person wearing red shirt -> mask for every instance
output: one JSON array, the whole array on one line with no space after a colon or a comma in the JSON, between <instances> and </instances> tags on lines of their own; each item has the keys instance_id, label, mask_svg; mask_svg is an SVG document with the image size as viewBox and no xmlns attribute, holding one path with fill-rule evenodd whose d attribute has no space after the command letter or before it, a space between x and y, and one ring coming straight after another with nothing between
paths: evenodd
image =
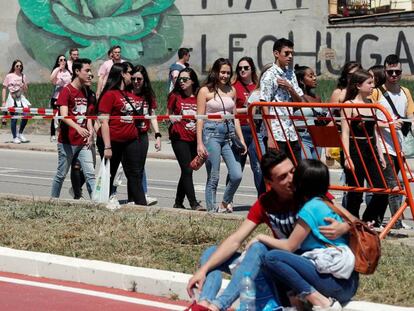
<instances>
[{"instance_id":1,"label":"person wearing red shirt","mask_svg":"<svg viewBox=\"0 0 414 311\"><path fill-rule=\"evenodd\" d=\"M133 120L117 119L101 119L101 133L103 144L98 145L99 152L104 159L109 159L111 168L110 193L114 193L113 181L121 161L127 179L128 195L130 195L134 203L140 205L145 205L147 204L144 192L142 186L142 176L148 145L148 137L138 132L139 121ZM104 88L99 99L97 107L100 116L132 116L137 115L140 109L139 100L133 93L128 91L127 88L131 83L131 78L133 74L133 65L128 62L114 64L111 68Z\"/></svg>"},{"instance_id":2,"label":"person wearing red shirt","mask_svg":"<svg viewBox=\"0 0 414 311\"><path fill-rule=\"evenodd\" d=\"M254 91L259 81L258 78L255 65L252 58L245 56L238 61L236 68L236 78L232 85L236 91L236 106L237 114L247 114L247 100L252 92ZM243 172L247 158L247 153L249 156L250 165L253 175L256 189L259 195L265 192L265 187L260 167L260 165L256 149L252 134L251 128L247 119L240 119L240 125L247 148L247 152L246 154L241 154L233 150L235 154L236 160L240 162L242 170ZM262 140L260 133L257 133L259 140ZM256 132L260 132L260 128L257 128ZM264 148L262 148L262 153L264 153Z\"/></svg>"},{"instance_id":3,"label":"person wearing red shirt","mask_svg":"<svg viewBox=\"0 0 414 311\"><path fill-rule=\"evenodd\" d=\"M54 199L59 197L64 180L72 162L73 158L77 157L81 165L86 181L88 191L90 196L95 186L95 178L92 152L89 147L92 143L93 137L92 133L93 131L92 120L78 119L63 119L60 126L60 130L58 140L58 165L57 172L53 180L51 194ZM88 59L79 59L73 63L73 72L74 78L72 82L63 88L59 95L56 105L60 107L60 115L64 117L69 116L77 117L86 115L89 106L85 88L91 85L91 61Z\"/></svg>"},{"instance_id":4,"label":"person wearing red shirt","mask_svg":"<svg viewBox=\"0 0 414 311\"><path fill-rule=\"evenodd\" d=\"M132 84L133 92L136 96L138 98L139 114L144 116L155 115L155 109L157 108L157 104L155 94L152 88L151 83L146 68L141 65L134 66L134 73L132 77ZM157 152L161 150L161 138L162 136L159 131L158 121L155 117L150 120L140 121L137 124L139 135L144 136L148 139L147 133L151 126L155 133L155 148ZM147 195L148 191L145 168L143 169L142 184L144 193L146 197L147 205L152 205L157 203L157 199ZM147 151L144 155L144 163L146 159ZM130 196L128 196L128 201L131 202Z\"/></svg>"},{"instance_id":5,"label":"person wearing red shirt","mask_svg":"<svg viewBox=\"0 0 414 311\"><path fill-rule=\"evenodd\" d=\"M169 135L174 152L181 169L181 174L177 188L175 200L174 208L185 208L183 204L186 195L192 209L197 210L205 210L196 199L193 181L193 171L188 165L197 154L196 125L195 120L184 119L176 120L172 119L169 129ZM199 83L197 75L192 68L186 68L180 71L175 83L173 89L169 95L167 106L169 115L195 115L197 111L197 101L196 94L199 87Z\"/></svg>"}]
</instances>

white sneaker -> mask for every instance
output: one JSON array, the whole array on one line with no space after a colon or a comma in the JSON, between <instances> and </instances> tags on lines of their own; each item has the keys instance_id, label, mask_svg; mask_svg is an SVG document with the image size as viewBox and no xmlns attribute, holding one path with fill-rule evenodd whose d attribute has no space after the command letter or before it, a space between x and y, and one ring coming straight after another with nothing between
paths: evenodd
<instances>
[{"instance_id":1,"label":"white sneaker","mask_svg":"<svg viewBox=\"0 0 414 311\"><path fill-rule=\"evenodd\" d=\"M116 196L116 194L114 194L110 196L108 203L106 206L108 209L114 211L120 208L121 206Z\"/></svg>"},{"instance_id":2,"label":"white sneaker","mask_svg":"<svg viewBox=\"0 0 414 311\"><path fill-rule=\"evenodd\" d=\"M315 306L313 306L312 310L315 311L338 311L342 310L342 307L340 303L336 300L332 298L329 298L330 302L331 300L331 305L327 307Z\"/></svg>"},{"instance_id":3,"label":"white sneaker","mask_svg":"<svg viewBox=\"0 0 414 311\"><path fill-rule=\"evenodd\" d=\"M23 134L19 134L18 137L20 139L21 143L26 143L30 141L24 137Z\"/></svg>"},{"instance_id":4,"label":"white sneaker","mask_svg":"<svg viewBox=\"0 0 414 311\"><path fill-rule=\"evenodd\" d=\"M54 143L55 141L56 143L56 136L51 136L50 138L50 142Z\"/></svg>"},{"instance_id":5,"label":"white sneaker","mask_svg":"<svg viewBox=\"0 0 414 311\"><path fill-rule=\"evenodd\" d=\"M154 205L158 203L158 202L157 198L151 197L146 194L145 197L146 197L147 205L148 206Z\"/></svg>"},{"instance_id":6,"label":"white sneaker","mask_svg":"<svg viewBox=\"0 0 414 311\"><path fill-rule=\"evenodd\" d=\"M21 142L19 138L18 137L14 137L16 138L13 138L12 142L15 144L20 144Z\"/></svg>"},{"instance_id":7,"label":"white sneaker","mask_svg":"<svg viewBox=\"0 0 414 311\"><path fill-rule=\"evenodd\" d=\"M401 221L402 228L405 229L410 230L414 228L403 221Z\"/></svg>"}]
</instances>

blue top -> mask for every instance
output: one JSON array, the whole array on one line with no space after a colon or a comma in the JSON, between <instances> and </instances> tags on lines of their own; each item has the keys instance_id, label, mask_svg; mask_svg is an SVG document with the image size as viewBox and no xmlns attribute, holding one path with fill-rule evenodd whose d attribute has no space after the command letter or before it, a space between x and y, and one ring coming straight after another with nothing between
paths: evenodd
<instances>
[{"instance_id":1,"label":"blue top","mask_svg":"<svg viewBox=\"0 0 414 311\"><path fill-rule=\"evenodd\" d=\"M319 197L315 197L304 204L298 214L298 218L302 220L308 225L311 230L310 234L305 238L300 247L302 251L312 250L316 248L326 248L324 242L338 246L343 245L348 245L347 236L342 236L334 240L330 240L325 237L319 232L318 227L320 226L329 225L330 223L324 220L325 217L329 217L334 219L342 223L343 221L341 217L337 214L324 202Z\"/></svg>"}]
</instances>

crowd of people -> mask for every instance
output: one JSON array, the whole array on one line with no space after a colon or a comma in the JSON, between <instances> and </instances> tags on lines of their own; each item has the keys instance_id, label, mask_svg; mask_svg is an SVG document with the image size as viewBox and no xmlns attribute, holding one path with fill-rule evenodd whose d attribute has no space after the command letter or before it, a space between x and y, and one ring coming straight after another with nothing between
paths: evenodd
<instances>
[{"instance_id":1,"label":"crowd of people","mask_svg":"<svg viewBox=\"0 0 414 311\"><path fill-rule=\"evenodd\" d=\"M339 247L348 247L346 235L349 227L328 205L333 200L328 196L329 170L320 160L325 150L315 145L307 127L318 122L316 117L329 115L327 109L305 108L298 111L290 107L262 107L254 113L277 117L269 121L256 120L253 126L247 118L231 118L237 115L246 115L249 105L254 102L322 102L321 97L315 93L317 78L312 68L296 64L293 70L294 43L282 37L275 42L273 48L274 63L264 66L260 74L251 57L242 57L234 66L228 59L220 58L213 63L204 82L199 82L196 72L189 64L190 49L179 48L177 62L171 65L168 75L168 103L158 103L145 67L124 61L121 56L121 47L115 46L108 51L108 60L99 67L96 94L91 87L93 77L90 60L79 57L79 50L75 48L57 58L50 77L53 87L50 105L61 116L81 117L91 115L106 117L95 121L86 118L62 119L61 123L51 120L50 140L58 145L58 168L52 184L51 196L58 199L66 175L71 167L72 192L75 199L81 198L84 182L90 196L95 186L96 149L103 161L111 161L110 201L118 203L116 177L122 168L127 179L128 203L148 206L155 201L148 196L145 169L150 131L154 137L156 150L161 150L161 135L157 120L117 118L124 116L154 116L158 105L166 105L169 115L209 115L208 119L170 118L168 133L181 172L173 208L185 209L185 197L190 209L215 213L231 213L248 155L258 197L242 225L219 246L208 249L201 258L201 266L189 282L188 291L192 297L195 286L201 291L199 299L190 310L226 310L239 295L239 282L247 269L255 279L260 275L271 275L279 294L274 296L281 306L298 305L298 297L311 303L316 310L340 310L340 304L350 300L358 288L358 274L352 271L344 275L317 271L309 259L298 254L326 247L327 243ZM397 185L395 175L400 169L386 118L382 113L364 108L340 109L341 122L325 122L322 126L338 126L344 143L341 161L349 187L369 182L373 187L394 189ZM383 65L364 70L358 62L346 62L330 99L331 103L380 103L394 119L400 145L402 141L404 122L400 119L413 117L414 104L409 90L400 85L402 70L398 55L388 55ZM2 102L5 107L30 107L25 95L28 85L21 60L15 60L3 83ZM400 195L376 194L366 197L367 207L361 219L377 227L381 227L387 206L394 215L401 204ZM205 160L207 178L205 188L205 207L196 196L190 163L197 155ZM267 223L275 237L260 234L250 242L242 260L236 251L260 223ZM349 192L343 199L343 206L358 219L363 196L361 192ZM225 291L218 296L221 274L237 260L239 266ZM28 142L23 133L27 120L22 119L18 132L16 119L11 120L13 144ZM222 158L227 168L226 188L220 202L216 200ZM310 120L294 122L289 116L299 114ZM253 138L256 134L259 142L261 161ZM400 221L395 226L400 229L404 224Z\"/></svg>"}]
</instances>

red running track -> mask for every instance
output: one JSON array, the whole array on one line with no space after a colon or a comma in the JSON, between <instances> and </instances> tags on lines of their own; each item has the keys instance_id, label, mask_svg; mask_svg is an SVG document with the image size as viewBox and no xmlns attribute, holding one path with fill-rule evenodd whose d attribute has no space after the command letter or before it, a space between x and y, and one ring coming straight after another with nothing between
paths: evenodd
<instances>
[{"instance_id":1,"label":"red running track","mask_svg":"<svg viewBox=\"0 0 414 311\"><path fill-rule=\"evenodd\" d=\"M16 274L0 272L0 311L10 310L17 311L65 311L69 310L92 311L128 311L137 310L144 311L167 310L184 310L189 303L181 301L172 301L165 298L121 290L88 285L74 282L59 281L51 279L32 277Z\"/></svg>"}]
</instances>

